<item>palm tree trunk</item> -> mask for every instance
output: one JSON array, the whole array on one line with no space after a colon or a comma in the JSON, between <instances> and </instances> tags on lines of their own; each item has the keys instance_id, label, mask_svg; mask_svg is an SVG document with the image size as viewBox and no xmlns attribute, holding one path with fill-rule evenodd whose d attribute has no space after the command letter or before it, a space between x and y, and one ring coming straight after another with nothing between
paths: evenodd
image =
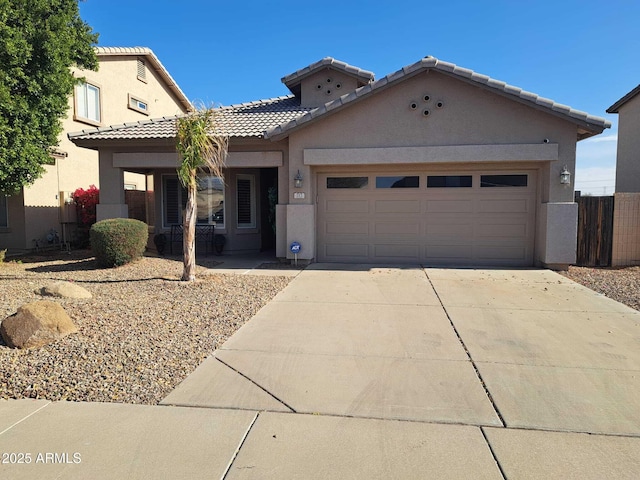
<instances>
[{"instance_id":1,"label":"palm tree trunk","mask_svg":"<svg viewBox=\"0 0 640 480\"><path fill-rule=\"evenodd\" d=\"M185 215L183 223L183 270L182 281L195 281L196 277L195 274L196 270L195 255L195 227L197 215L196 190L195 182L191 182L187 189L188 196L185 211ZM192 174L195 176L195 172Z\"/></svg>"}]
</instances>

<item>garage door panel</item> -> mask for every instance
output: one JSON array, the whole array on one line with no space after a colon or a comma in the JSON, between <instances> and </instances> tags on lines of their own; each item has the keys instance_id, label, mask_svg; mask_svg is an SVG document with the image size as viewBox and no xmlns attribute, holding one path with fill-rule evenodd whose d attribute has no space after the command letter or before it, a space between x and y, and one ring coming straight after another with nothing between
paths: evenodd
<instances>
[{"instance_id":1,"label":"garage door panel","mask_svg":"<svg viewBox=\"0 0 640 480\"><path fill-rule=\"evenodd\" d=\"M426 209L427 213L469 213L473 212L473 202L470 200L428 200Z\"/></svg>"},{"instance_id":2,"label":"garage door panel","mask_svg":"<svg viewBox=\"0 0 640 480\"><path fill-rule=\"evenodd\" d=\"M325 211L328 213L335 213L339 214L346 213L369 213L369 200L342 199L336 200L327 200L325 203Z\"/></svg>"},{"instance_id":3,"label":"garage door panel","mask_svg":"<svg viewBox=\"0 0 640 480\"><path fill-rule=\"evenodd\" d=\"M425 258L435 260L445 260L447 261L468 259L469 261L472 257L472 247L469 245L427 245L425 251L426 251Z\"/></svg>"},{"instance_id":4,"label":"garage door panel","mask_svg":"<svg viewBox=\"0 0 640 480\"><path fill-rule=\"evenodd\" d=\"M499 246L493 245L491 246L475 246L474 252L476 257L480 259L491 260L515 260L513 261L524 260L526 257L526 249L519 246Z\"/></svg>"},{"instance_id":5,"label":"garage door panel","mask_svg":"<svg viewBox=\"0 0 640 480\"><path fill-rule=\"evenodd\" d=\"M420 230L420 224L417 222L374 222L374 232L378 235L410 235L415 236L419 234Z\"/></svg>"},{"instance_id":6,"label":"garage door panel","mask_svg":"<svg viewBox=\"0 0 640 480\"><path fill-rule=\"evenodd\" d=\"M481 200L478 205L478 212L485 213L528 213L530 207L527 199L510 199L485 200Z\"/></svg>"},{"instance_id":7,"label":"garage door panel","mask_svg":"<svg viewBox=\"0 0 640 480\"><path fill-rule=\"evenodd\" d=\"M344 235L354 235L352 234L369 235L369 222L325 222L325 233L329 234Z\"/></svg>"},{"instance_id":8,"label":"garage door panel","mask_svg":"<svg viewBox=\"0 0 640 480\"><path fill-rule=\"evenodd\" d=\"M391 213L399 213L403 214L410 213L420 213L421 209L420 204L420 200L376 200L375 203L374 212L378 214Z\"/></svg>"},{"instance_id":9,"label":"garage door panel","mask_svg":"<svg viewBox=\"0 0 640 480\"><path fill-rule=\"evenodd\" d=\"M325 247L325 255L328 257L345 258L343 259L356 258L368 259L369 255L369 249L367 244L327 244Z\"/></svg>"},{"instance_id":10,"label":"garage door panel","mask_svg":"<svg viewBox=\"0 0 640 480\"><path fill-rule=\"evenodd\" d=\"M480 237L504 237L522 239L526 239L528 231L526 223L514 224L495 224L487 223L477 226L477 235Z\"/></svg>"},{"instance_id":11,"label":"garage door panel","mask_svg":"<svg viewBox=\"0 0 640 480\"><path fill-rule=\"evenodd\" d=\"M374 246L375 257L378 259L383 258L403 259L418 261L420 257L420 245L386 244L378 244Z\"/></svg>"},{"instance_id":12,"label":"garage door panel","mask_svg":"<svg viewBox=\"0 0 640 480\"><path fill-rule=\"evenodd\" d=\"M323 261L360 262L388 262L423 263L427 265L495 266L531 266L533 262L536 198L536 171L528 171L527 187L482 188L479 180L482 175L505 175L501 172L479 170L473 173L473 188L427 188L426 178L430 172L420 174L419 188L403 189L383 188L353 189L348 191L326 188L326 176L320 176L318 186L318 260ZM377 175L370 173L368 183L372 185ZM522 176L526 172L514 172Z\"/></svg>"}]
</instances>

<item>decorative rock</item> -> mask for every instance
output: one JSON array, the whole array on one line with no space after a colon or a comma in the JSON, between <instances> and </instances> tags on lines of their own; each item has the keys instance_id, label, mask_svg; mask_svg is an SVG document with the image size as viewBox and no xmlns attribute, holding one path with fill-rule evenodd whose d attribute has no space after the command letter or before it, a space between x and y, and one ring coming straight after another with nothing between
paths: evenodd
<instances>
[{"instance_id":1,"label":"decorative rock","mask_svg":"<svg viewBox=\"0 0 640 480\"><path fill-rule=\"evenodd\" d=\"M84 299L92 298L92 294L84 288L71 282L62 281L58 281L42 288L39 293L44 296L51 296L67 298Z\"/></svg>"},{"instance_id":2,"label":"decorative rock","mask_svg":"<svg viewBox=\"0 0 640 480\"><path fill-rule=\"evenodd\" d=\"M47 301L36 301L19 307L16 313L4 319L0 325L0 334L9 347L18 348L37 348L52 342L78 330L61 305L55 302Z\"/></svg>"}]
</instances>

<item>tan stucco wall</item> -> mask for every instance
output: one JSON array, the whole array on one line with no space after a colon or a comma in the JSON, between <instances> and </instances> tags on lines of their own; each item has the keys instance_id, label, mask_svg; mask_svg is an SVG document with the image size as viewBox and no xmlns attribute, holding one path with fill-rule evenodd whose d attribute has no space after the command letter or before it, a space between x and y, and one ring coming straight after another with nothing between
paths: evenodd
<instances>
[{"instance_id":1,"label":"tan stucco wall","mask_svg":"<svg viewBox=\"0 0 640 480\"><path fill-rule=\"evenodd\" d=\"M543 144L546 138L550 144L557 144L557 160L543 162L539 168L539 199L541 203L573 202L573 185L567 186L560 185L559 174L565 164L575 179L575 160L576 126L551 114L530 107L437 72L422 73L401 83L295 132L290 137L289 202L295 205L314 204L316 194L314 182L304 182L305 199L293 199L293 177L298 168L305 178L311 178L315 167L304 164L304 149L341 149L429 146ZM553 221L554 231L548 232L549 224L538 215L536 227L538 241L552 242L555 238L571 242L570 232L574 230L577 217L566 225ZM549 263L546 247L536 245L536 263ZM303 241L315 245L315 228L308 231ZM565 250L575 252L575 237ZM558 261L556 248L553 253L554 264ZM425 109L430 110L428 117L423 114ZM441 109L436 106L437 102L443 102ZM409 107L415 101L417 109ZM565 220L567 210L560 216ZM430 97L429 101L424 100L425 94ZM567 256L567 263L573 260ZM389 162L395 161L391 155ZM505 167L509 162L501 162Z\"/></svg>"},{"instance_id":2,"label":"tan stucco wall","mask_svg":"<svg viewBox=\"0 0 640 480\"><path fill-rule=\"evenodd\" d=\"M61 136L58 149L68 154L66 158L57 158L55 165L45 167L46 173L31 186L24 189L24 229L21 233L18 228L13 228L11 233L0 236L0 247L7 244L16 249L28 249L34 246L33 239L43 239L52 228L62 234L58 210L59 202L59 192L65 192L65 197L78 188L87 188L92 184L100 187L99 180L98 155L96 151L78 147L68 140L66 133L75 132L95 126L74 119L75 103L73 95L68 102L69 107L68 116L63 121L64 132ZM176 114L184 112L184 107L162 81L156 73L147 66L146 83L137 79L137 56L118 56L108 57L100 56L100 67L97 72L74 70L74 74L100 87L100 96L102 115L102 126L106 126ZM149 106L149 116L128 108L129 93L147 102ZM125 176L125 182L136 185L138 189L145 189L144 176L127 172ZM13 224L18 221L16 211L11 211L9 221Z\"/></svg>"},{"instance_id":3,"label":"tan stucco wall","mask_svg":"<svg viewBox=\"0 0 640 480\"><path fill-rule=\"evenodd\" d=\"M640 95L637 95L621 106L618 112L618 134L617 149L616 172L616 192L640 192Z\"/></svg>"},{"instance_id":4,"label":"tan stucco wall","mask_svg":"<svg viewBox=\"0 0 640 480\"><path fill-rule=\"evenodd\" d=\"M353 77L331 69L326 69L315 73L304 79L301 85L301 105L314 107L322 105L356 89L357 87L357 80Z\"/></svg>"},{"instance_id":5,"label":"tan stucco wall","mask_svg":"<svg viewBox=\"0 0 640 480\"><path fill-rule=\"evenodd\" d=\"M633 193L615 192L615 199L613 227L612 266L617 267L623 266L640 265L640 193Z\"/></svg>"}]
</instances>

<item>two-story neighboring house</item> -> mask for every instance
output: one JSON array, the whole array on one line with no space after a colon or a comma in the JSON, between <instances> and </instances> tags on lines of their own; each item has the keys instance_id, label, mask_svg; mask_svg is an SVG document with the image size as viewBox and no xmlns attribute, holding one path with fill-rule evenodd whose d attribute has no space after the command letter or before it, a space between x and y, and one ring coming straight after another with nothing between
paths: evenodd
<instances>
[{"instance_id":1,"label":"two-story neighboring house","mask_svg":"<svg viewBox=\"0 0 640 480\"><path fill-rule=\"evenodd\" d=\"M68 140L67 133L93 127L108 127L112 125L140 121L153 117L181 114L193 109L191 103L153 52L147 48L96 47L96 51L99 62L99 71L74 70L74 75L85 80L75 87L74 95L70 97L68 115L63 121L63 132L50 164L45 166L45 173L33 185L23 188L19 194L9 197L0 196L0 249L22 251L45 245L55 237L62 239L65 229L62 205L70 200L72 192L79 188L87 189L91 185L99 186L99 171L98 152L76 146ZM145 175L126 172L124 187L145 190Z\"/></svg>"},{"instance_id":2,"label":"two-story neighboring house","mask_svg":"<svg viewBox=\"0 0 640 480\"><path fill-rule=\"evenodd\" d=\"M607 109L607 113L618 114L618 130L616 168L615 203L613 229L612 266L640 265L640 84Z\"/></svg>"}]
</instances>

